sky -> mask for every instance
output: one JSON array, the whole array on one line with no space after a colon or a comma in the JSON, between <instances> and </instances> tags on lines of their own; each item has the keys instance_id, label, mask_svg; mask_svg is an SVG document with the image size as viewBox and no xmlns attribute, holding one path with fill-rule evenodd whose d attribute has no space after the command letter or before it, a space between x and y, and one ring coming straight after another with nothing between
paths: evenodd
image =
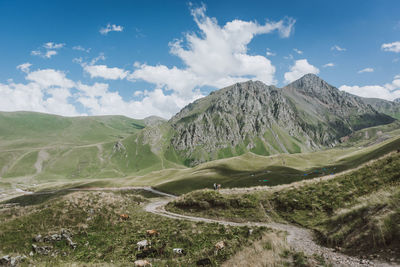
<instances>
[{"instance_id":1,"label":"sky","mask_svg":"<svg viewBox=\"0 0 400 267\"><path fill-rule=\"evenodd\" d=\"M96 0L40 1L0 0L1 39L0 44L0 111L34 111L69 116L104 115L122 115L139 119L154 115L168 119L189 103L208 94L214 90L247 80L259 80L267 84L282 87L308 73L313 73L339 89L361 96L393 100L400 97L400 2L396 0L374 1L370 0L336 1L319 0L291 1L235 1L133 1L106 1Z\"/></svg>"}]
</instances>

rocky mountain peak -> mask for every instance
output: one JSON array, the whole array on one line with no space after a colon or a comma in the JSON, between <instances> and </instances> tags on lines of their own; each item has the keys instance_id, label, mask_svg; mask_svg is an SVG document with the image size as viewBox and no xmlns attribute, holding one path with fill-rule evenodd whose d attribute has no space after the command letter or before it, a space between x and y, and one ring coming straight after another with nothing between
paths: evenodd
<instances>
[{"instance_id":1,"label":"rocky mountain peak","mask_svg":"<svg viewBox=\"0 0 400 267\"><path fill-rule=\"evenodd\" d=\"M284 88L292 88L302 93L307 95L314 96L318 94L325 94L334 91L339 91L338 89L330 85L322 79L316 75L310 73L305 75L299 79L291 83Z\"/></svg>"},{"instance_id":2,"label":"rocky mountain peak","mask_svg":"<svg viewBox=\"0 0 400 267\"><path fill-rule=\"evenodd\" d=\"M400 98L397 98L393 100L393 102L398 103L400 104Z\"/></svg>"},{"instance_id":3,"label":"rocky mountain peak","mask_svg":"<svg viewBox=\"0 0 400 267\"><path fill-rule=\"evenodd\" d=\"M393 118L379 113L360 98L340 91L313 74L308 74L283 88L267 85L259 81L249 81L235 84L215 91L208 96L197 100L185 107L169 121L173 132L171 143L174 149L180 157L187 159L189 165L195 165L205 161L242 154L250 151L258 154L265 155L280 153L292 153L310 151L323 147L331 147L338 143L341 137L348 135L352 132L363 128L393 122Z\"/></svg>"}]
</instances>

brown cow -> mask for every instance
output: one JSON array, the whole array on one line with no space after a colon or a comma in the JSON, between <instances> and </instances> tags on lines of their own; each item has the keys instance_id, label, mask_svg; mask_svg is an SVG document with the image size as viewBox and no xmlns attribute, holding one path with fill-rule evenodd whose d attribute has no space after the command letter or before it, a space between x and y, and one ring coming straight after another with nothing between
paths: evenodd
<instances>
[{"instance_id":1,"label":"brown cow","mask_svg":"<svg viewBox=\"0 0 400 267\"><path fill-rule=\"evenodd\" d=\"M150 230L146 230L147 235L152 236L158 236L159 234L157 230L152 230L154 229Z\"/></svg>"},{"instance_id":2,"label":"brown cow","mask_svg":"<svg viewBox=\"0 0 400 267\"><path fill-rule=\"evenodd\" d=\"M128 220L129 219L129 215L127 214L120 214L120 219L124 220Z\"/></svg>"}]
</instances>

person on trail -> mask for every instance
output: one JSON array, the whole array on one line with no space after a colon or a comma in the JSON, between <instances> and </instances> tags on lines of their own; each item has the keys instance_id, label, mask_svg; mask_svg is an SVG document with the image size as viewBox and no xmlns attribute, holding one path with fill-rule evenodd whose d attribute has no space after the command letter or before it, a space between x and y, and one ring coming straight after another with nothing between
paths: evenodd
<instances>
[{"instance_id":1,"label":"person on trail","mask_svg":"<svg viewBox=\"0 0 400 267\"><path fill-rule=\"evenodd\" d=\"M217 184L215 182L213 186L215 191L216 189L217 191Z\"/></svg>"},{"instance_id":2,"label":"person on trail","mask_svg":"<svg viewBox=\"0 0 400 267\"><path fill-rule=\"evenodd\" d=\"M220 190L221 188L221 184L218 184L217 186L217 190Z\"/></svg>"}]
</instances>

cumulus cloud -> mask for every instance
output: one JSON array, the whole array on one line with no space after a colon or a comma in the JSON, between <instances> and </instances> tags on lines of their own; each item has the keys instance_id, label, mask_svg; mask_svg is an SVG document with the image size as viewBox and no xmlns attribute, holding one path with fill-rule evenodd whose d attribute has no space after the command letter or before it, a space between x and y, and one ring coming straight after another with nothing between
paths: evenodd
<instances>
[{"instance_id":1,"label":"cumulus cloud","mask_svg":"<svg viewBox=\"0 0 400 267\"><path fill-rule=\"evenodd\" d=\"M323 65L324 68L329 67L333 67L336 65L333 63L328 63Z\"/></svg>"},{"instance_id":2,"label":"cumulus cloud","mask_svg":"<svg viewBox=\"0 0 400 267\"><path fill-rule=\"evenodd\" d=\"M374 72L374 69L372 68L365 68L357 72L360 73L358 74L369 72L369 73Z\"/></svg>"},{"instance_id":3,"label":"cumulus cloud","mask_svg":"<svg viewBox=\"0 0 400 267\"><path fill-rule=\"evenodd\" d=\"M256 55L248 53L248 45L256 35L275 33L279 34L282 39L290 36L294 29L295 19L285 18L277 22L267 21L261 24L255 21L234 20L220 26L215 18L206 17L205 6L191 10L193 18L200 31L185 34L181 40L175 40L170 43L170 53L176 56L183 62L182 67L150 64L135 62L133 72L117 67L111 67L97 62L106 58L102 55L86 63L82 58L73 60L82 66L84 72L93 77L101 77L105 79L126 79L133 82L144 81L154 85L154 89L145 90L132 93L132 99L125 99L113 88L106 83L85 84L79 81L74 82L62 71L50 69L41 69L33 71L26 67L26 84L16 84L11 81L7 84L0 84L0 106L8 100L8 106L4 109L21 110L27 110L56 113L62 115L79 115L74 106L82 107L84 113L93 115L118 114L136 118L143 118L150 115L156 115L167 118L173 115L190 102L204 96L200 90L203 86L222 87L250 79L257 79L269 84L275 84L275 67L265 55ZM57 51L56 44L46 44L37 52L42 56L51 51ZM102 31L104 35L114 30L122 31L124 27L110 24Z\"/></svg>"},{"instance_id":4,"label":"cumulus cloud","mask_svg":"<svg viewBox=\"0 0 400 267\"><path fill-rule=\"evenodd\" d=\"M110 68L105 65L92 65L84 64L83 68L85 72L90 73L88 74L92 77L91 78L99 77L101 78L113 80L122 79L126 78L128 74L128 71L115 67Z\"/></svg>"},{"instance_id":5,"label":"cumulus cloud","mask_svg":"<svg viewBox=\"0 0 400 267\"><path fill-rule=\"evenodd\" d=\"M75 86L74 82L68 79L63 72L51 69L44 69L31 72L27 72L26 78L28 82L26 84L10 82L6 84L0 83L0 105L2 110L7 111L24 110L31 111L44 112L69 116L75 116L79 114L76 110L74 105L70 102L72 95L70 89ZM23 63L19 66L21 70L23 69Z\"/></svg>"},{"instance_id":6,"label":"cumulus cloud","mask_svg":"<svg viewBox=\"0 0 400 267\"><path fill-rule=\"evenodd\" d=\"M65 45L64 43L60 43L49 42L45 43L40 47L36 50L31 51L31 55L43 57L41 58L48 58L48 59L55 55L59 54L58 53L56 50L63 48Z\"/></svg>"},{"instance_id":7,"label":"cumulus cloud","mask_svg":"<svg viewBox=\"0 0 400 267\"><path fill-rule=\"evenodd\" d=\"M32 64L28 62L21 64L16 67L18 69L22 71L23 72L28 73Z\"/></svg>"},{"instance_id":8,"label":"cumulus cloud","mask_svg":"<svg viewBox=\"0 0 400 267\"><path fill-rule=\"evenodd\" d=\"M383 51L390 52L400 53L400 41L396 41L398 42L386 43L382 44L381 48Z\"/></svg>"},{"instance_id":9,"label":"cumulus cloud","mask_svg":"<svg viewBox=\"0 0 400 267\"><path fill-rule=\"evenodd\" d=\"M344 85L338 88L341 90L363 97L372 98L380 98L388 100L393 100L400 97L400 76L396 75L391 83L388 83L384 85L378 85L356 86L352 86Z\"/></svg>"},{"instance_id":10,"label":"cumulus cloud","mask_svg":"<svg viewBox=\"0 0 400 267\"><path fill-rule=\"evenodd\" d=\"M192 96L195 88L199 88L203 86L222 87L238 82L250 79L257 79L269 84L275 84L275 68L269 59L260 55L248 55L247 46L256 35L278 32L282 38L288 38L292 32L295 20L291 18L285 18L277 22L268 21L264 24L260 24L254 21L243 21L238 19L228 22L224 26L220 26L215 18L207 17L205 13L206 9L202 7L190 10L194 20L200 30L200 34L192 33L187 33L183 39L170 42L170 53L180 58L184 64L185 68L171 67L160 65L135 64L136 69L128 78L133 81L142 80L155 84L160 88L165 88L186 97Z\"/></svg>"},{"instance_id":11,"label":"cumulus cloud","mask_svg":"<svg viewBox=\"0 0 400 267\"><path fill-rule=\"evenodd\" d=\"M294 65L290 67L290 71L285 73L284 75L285 83L290 83L300 78L304 75L309 73L318 74L320 70L316 67L308 63L307 59L302 59L300 60L296 60Z\"/></svg>"},{"instance_id":12,"label":"cumulus cloud","mask_svg":"<svg viewBox=\"0 0 400 267\"><path fill-rule=\"evenodd\" d=\"M107 35L110 32L114 32L112 31L118 32L122 32L124 28L125 27L113 24L107 24L107 26L103 28L101 28L99 32L103 35Z\"/></svg>"},{"instance_id":13,"label":"cumulus cloud","mask_svg":"<svg viewBox=\"0 0 400 267\"><path fill-rule=\"evenodd\" d=\"M70 88L74 87L74 82L66 77L65 73L64 72L52 69L46 69L40 70L41 69L34 71L27 74L26 79L40 85L43 88L53 87L55 86L57 87Z\"/></svg>"},{"instance_id":14,"label":"cumulus cloud","mask_svg":"<svg viewBox=\"0 0 400 267\"><path fill-rule=\"evenodd\" d=\"M335 45L331 47L332 52L333 51L337 51L342 52L346 51L346 48L343 48L337 45Z\"/></svg>"}]
</instances>

